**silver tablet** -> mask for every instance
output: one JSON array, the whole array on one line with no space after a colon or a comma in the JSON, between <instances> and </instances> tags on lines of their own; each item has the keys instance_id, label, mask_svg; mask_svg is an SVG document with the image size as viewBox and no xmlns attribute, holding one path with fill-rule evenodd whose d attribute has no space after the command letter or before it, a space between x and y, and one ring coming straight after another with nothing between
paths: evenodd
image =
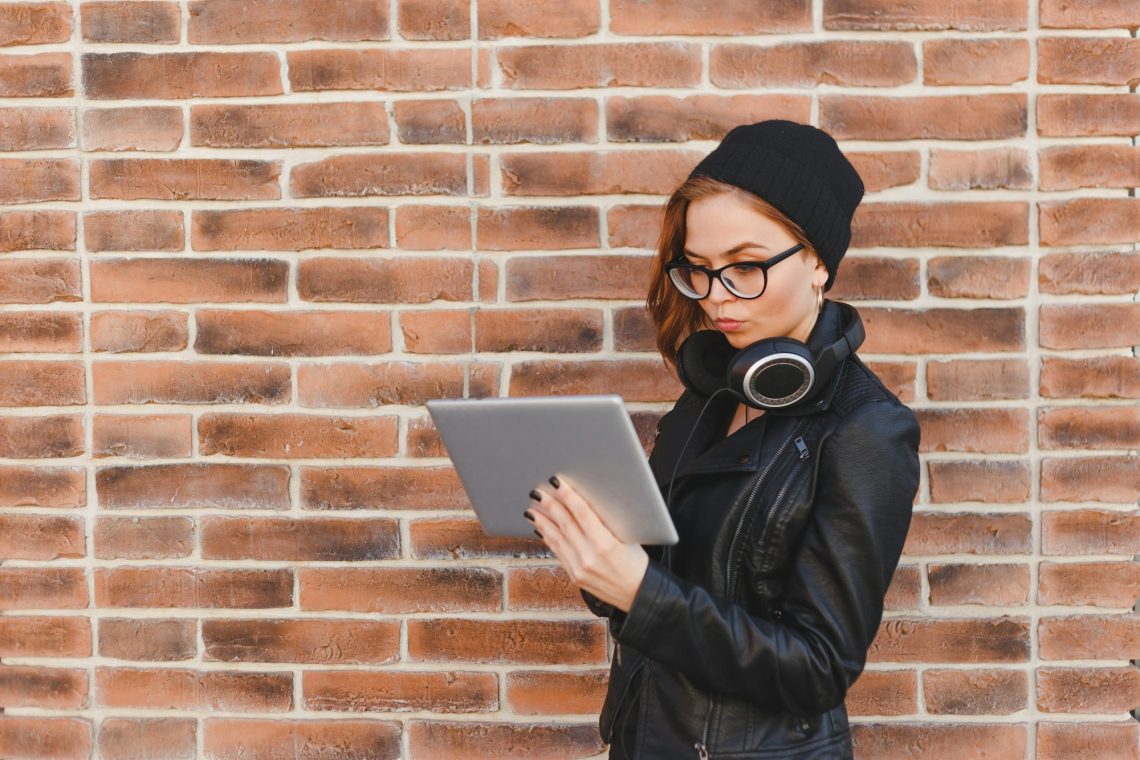
<instances>
[{"instance_id":1,"label":"silver tablet","mask_svg":"<svg viewBox=\"0 0 1140 760\"><path fill-rule=\"evenodd\" d=\"M522 515L530 504L529 491L555 475L576 487L595 507L602 521L623 541L647 544L674 544L679 540L630 418L619 395L462 400L432 400L426 404L483 528L491 536L533 536L534 525Z\"/></svg>"}]
</instances>

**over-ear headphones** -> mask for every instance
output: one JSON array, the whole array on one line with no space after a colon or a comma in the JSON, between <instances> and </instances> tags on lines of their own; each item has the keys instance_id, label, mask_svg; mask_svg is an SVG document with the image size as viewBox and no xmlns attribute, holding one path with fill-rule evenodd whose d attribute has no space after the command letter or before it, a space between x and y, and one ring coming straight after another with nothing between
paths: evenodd
<instances>
[{"instance_id":1,"label":"over-ear headphones","mask_svg":"<svg viewBox=\"0 0 1140 760\"><path fill-rule=\"evenodd\" d=\"M677 359L678 375L686 388L705 398L726 388L743 403L756 408L768 410L786 409L806 400L810 400L826 385L842 362L859 348L865 337L864 327L857 311L850 305L829 301L841 310L842 333L839 339L814 354L805 343L786 337L767 338L738 350L732 347L723 333L716 330L704 330L693 333L681 344Z\"/></svg>"}]
</instances>

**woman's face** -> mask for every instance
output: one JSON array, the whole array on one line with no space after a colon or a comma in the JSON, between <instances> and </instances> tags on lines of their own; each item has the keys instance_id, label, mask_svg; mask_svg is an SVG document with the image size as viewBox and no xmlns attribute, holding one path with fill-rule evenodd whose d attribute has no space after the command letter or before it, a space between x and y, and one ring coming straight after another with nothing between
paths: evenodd
<instances>
[{"instance_id":1,"label":"woman's face","mask_svg":"<svg viewBox=\"0 0 1140 760\"><path fill-rule=\"evenodd\" d=\"M772 266L767 272L767 286L760 298L741 299L728 291L718 279L714 279L708 296L698 302L713 325L725 334L732 346L739 349L765 338L787 336L803 342L809 336L817 315L817 290L827 281L827 270L816 255L800 251ZM733 263L746 261L763 262L798 243L783 224L764 215L750 206L744 198L734 192L707 196L689 203L686 216L685 257L690 263L714 269Z\"/></svg>"}]
</instances>

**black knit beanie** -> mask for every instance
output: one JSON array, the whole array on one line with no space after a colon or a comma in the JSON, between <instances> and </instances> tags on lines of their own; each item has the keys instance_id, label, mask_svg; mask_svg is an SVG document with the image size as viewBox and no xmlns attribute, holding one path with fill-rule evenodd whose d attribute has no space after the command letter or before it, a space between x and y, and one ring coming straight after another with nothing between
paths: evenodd
<instances>
[{"instance_id":1,"label":"black knit beanie","mask_svg":"<svg viewBox=\"0 0 1140 760\"><path fill-rule=\"evenodd\" d=\"M693 169L689 177L704 175L738 187L760 196L801 227L829 272L825 290L831 289L840 262L850 242L852 216L864 193L864 186L857 172L840 150L832 137L815 127L782 120L771 120L734 127L723 139L720 144Z\"/></svg>"}]
</instances>

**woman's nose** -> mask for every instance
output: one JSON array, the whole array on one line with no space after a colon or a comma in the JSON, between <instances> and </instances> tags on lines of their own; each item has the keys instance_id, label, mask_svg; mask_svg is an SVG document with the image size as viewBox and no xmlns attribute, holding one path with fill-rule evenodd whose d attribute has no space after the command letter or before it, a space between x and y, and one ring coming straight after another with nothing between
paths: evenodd
<instances>
[{"instance_id":1,"label":"woman's nose","mask_svg":"<svg viewBox=\"0 0 1140 760\"><path fill-rule=\"evenodd\" d=\"M719 303L734 299L735 297L725 286L719 277L713 277L707 298L710 302Z\"/></svg>"}]
</instances>

